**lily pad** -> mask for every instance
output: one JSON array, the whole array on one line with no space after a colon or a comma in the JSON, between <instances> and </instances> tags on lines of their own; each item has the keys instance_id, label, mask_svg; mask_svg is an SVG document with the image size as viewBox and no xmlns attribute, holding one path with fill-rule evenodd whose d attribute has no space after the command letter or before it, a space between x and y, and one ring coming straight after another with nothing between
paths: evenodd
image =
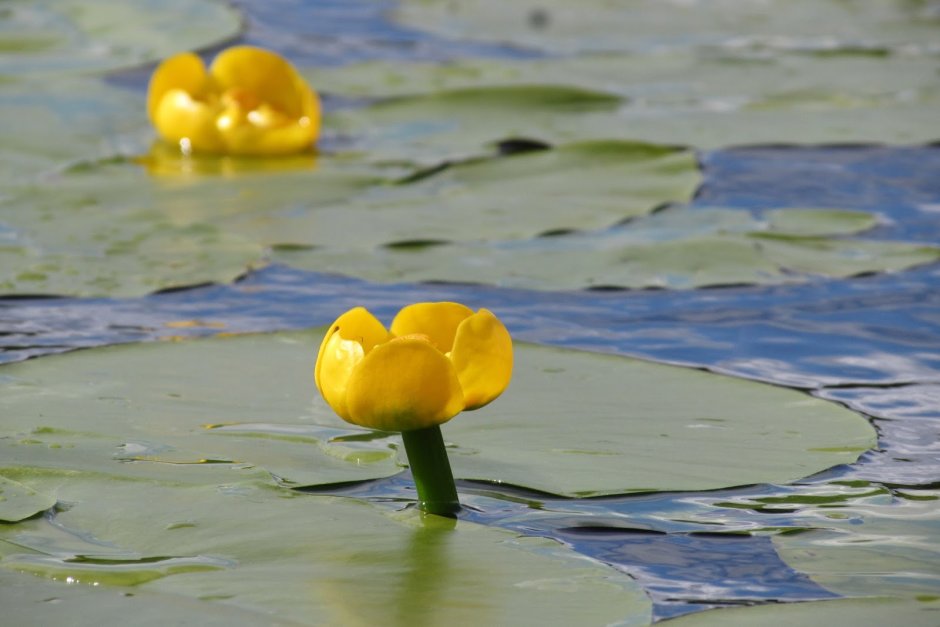
<instances>
[{"instance_id":1,"label":"lily pad","mask_svg":"<svg viewBox=\"0 0 940 627\"><path fill-rule=\"evenodd\" d=\"M351 145L392 157L425 152L460 155L516 133L551 143L606 138L715 148L734 144L868 142L916 143L938 139L933 119L940 102L940 90L936 86L934 56L909 49L885 55L820 55L797 51L754 51L745 46L718 50L650 50L627 54L601 54L526 60L466 60L444 65L373 62L318 72L309 76L321 89L354 97L394 98L391 108L381 104L354 111L340 112L330 121L351 135ZM569 87L621 99L618 106L562 110L532 105L537 113L532 119L520 105L514 106L497 96L511 87L522 91L548 85ZM494 95L492 106L481 101L476 109L486 111L485 122L474 121L474 112L458 105L443 107L442 102L473 89L479 102L488 91ZM434 124L421 125L423 119L435 120Z\"/></svg>"},{"instance_id":2,"label":"lily pad","mask_svg":"<svg viewBox=\"0 0 940 627\"><path fill-rule=\"evenodd\" d=\"M0 180L8 194L19 187L39 182L46 184L62 170L77 163L113 158L138 144L143 145L137 135L150 133L140 98L98 79L65 77L54 81L16 80L0 86L0 107L5 112L0 121ZM0 222L6 222L5 212L0 212Z\"/></svg>"},{"instance_id":3,"label":"lily pad","mask_svg":"<svg viewBox=\"0 0 940 627\"><path fill-rule=\"evenodd\" d=\"M27 486L0 475L0 522L15 522L27 518L52 507L56 501L55 497L37 492Z\"/></svg>"},{"instance_id":4,"label":"lily pad","mask_svg":"<svg viewBox=\"0 0 940 627\"><path fill-rule=\"evenodd\" d=\"M544 233L604 227L621 220L647 214L662 204L690 201L701 180L694 154L686 150L648 144L625 142L587 142L561 146L555 149L458 164L414 182L376 188L341 202L300 212L291 207L224 222L230 230L255 237L267 245L302 244L303 248L355 250L420 241L441 242L527 238ZM358 254L349 254L350 271L359 264Z\"/></svg>"},{"instance_id":5,"label":"lily pad","mask_svg":"<svg viewBox=\"0 0 940 627\"><path fill-rule=\"evenodd\" d=\"M166 288L213 282L229 282L243 274L260 260L263 248L251 242L204 225L179 229L158 219L148 224L152 216L130 216L131 221L138 220L136 225L122 225L113 223L81 224L85 229L96 228L107 230L112 240L103 242L90 238L84 242L84 251L60 251L27 241L26 245L0 248L0 291L34 294L85 294L140 295ZM70 232L67 237L76 237L76 232Z\"/></svg>"},{"instance_id":6,"label":"lily pad","mask_svg":"<svg viewBox=\"0 0 940 627\"><path fill-rule=\"evenodd\" d=\"M571 134L560 134L553 130L593 112L613 112L619 108L622 99L610 93L556 85L516 85L510 86L489 86L402 97L380 102L368 107L346 109L333 112L325 118L325 125L347 136L349 150L364 152L369 160L407 160L430 166L441 161L481 156L493 153L491 145L507 137L530 137L549 142L571 139ZM610 134L581 135L574 139L606 139Z\"/></svg>"},{"instance_id":7,"label":"lily pad","mask_svg":"<svg viewBox=\"0 0 940 627\"><path fill-rule=\"evenodd\" d=\"M142 599L136 619L165 622L166 616L153 599L166 598L176 614L190 607L189 599L200 599L207 607L194 616L217 617L233 606L245 612L234 624L285 623L299 625L350 624L430 625L467 624L482 620L489 624L524 624L532 622L649 624L651 603L629 576L582 557L546 538L518 538L515 533L439 517L422 517L412 511L389 515L367 503L329 497L302 496L295 492L247 482L188 487L165 483L129 481L78 473L42 479L36 484L55 487L72 506L49 521L31 521L0 529L0 569L45 577L45 594L54 597L65 581L97 585L103 599L110 598L109 586L119 586ZM3 600L6 613L36 608L20 597ZM65 593L65 607L87 605ZM108 616L108 607L101 607L94 615ZM171 571L166 563L189 564Z\"/></svg>"},{"instance_id":8,"label":"lily pad","mask_svg":"<svg viewBox=\"0 0 940 627\"><path fill-rule=\"evenodd\" d=\"M235 477L253 467L267 470L291 485L324 484L389 476L405 463L398 436L361 430L341 422L319 398L310 380L319 332L216 338L203 341L101 348L4 366L0 403L5 419L1 439L5 463L14 468L75 468L105 474L187 482L216 481L221 468L231 468ZM513 384L500 400L482 411L465 414L444 426L444 439L453 444L451 459L458 477L513 484L562 495L581 496L655 490L703 490L743 484L789 482L838 464L850 463L875 443L875 431L862 417L840 406L793 391L697 371L619 357L519 344Z\"/></svg>"},{"instance_id":9,"label":"lily pad","mask_svg":"<svg viewBox=\"0 0 940 627\"><path fill-rule=\"evenodd\" d=\"M835 209L818 209L786 208L765 212L764 216L769 222L771 231L798 236L815 236L842 235L858 233L871 229L878 224L878 217L866 212Z\"/></svg>"},{"instance_id":10,"label":"lily pad","mask_svg":"<svg viewBox=\"0 0 940 627\"><path fill-rule=\"evenodd\" d=\"M130 627L148 627L156 624L197 625L209 627L235 627L257 625L260 620L272 627L296 627L296 623L240 608L173 594L165 594L121 587L107 587L88 585L74 585L59 581L53 581L0 568L0 601L3 605L6 620L15 625L35 624L39 618L45 623L94 625L121 624ZM76 623L76 617L81 617L81 623Z\"/></svg>"},{"instance_id":11,"label":"lily pad","mask_svg":"<svg viewBox=\"0 0 940 627\"><path fill-rule=\"evenodd\" d=\"M795 569L806 574L819 584L834 592L847 596L872 596L889 594L896 597L913 597L935 594L940 588L940 555L935 540L940 532L940 490L912 490L893 496L887 495L864 502L848 503L836 508L806 506L796 515L797 523L811 527L811 531L799 534L774 536L773 541L782 559Z\"/></svg>"},{"instance_id":12,"label":"lily pad","mask_svg":"<svg viewBox=\"0 0 940 627\"><path fill-rule=\"evenodd\" d=\"M689 201L701 179L693 153L685 150L626 142L595 142L459 165L412 183L390 184L398 168L368 167L338 157L315 159L311 154L273 165L266 161L223 158L184 159L158 149L139 164L127 161L81 164L39 184L22 184L15 194L0 203L0 222L11 231L1 252L0 292L134 296L169 287L212 281L229 281L263 261L266 247L274 247L276 253L323 248L345 250L352 270L362 249L417 240L444 241L484 238L528 237L548 231L601 227L630 216L643 215L663 203ZM529 191L523 196L517 193L521 184Z\"/></svg>"},{"instance_id":13,"label":"lily pad","mask_svg":"<svg viewBox=\"0 0 940 627\"><path fill-rule=\"evenodd\" d=\"M779 603L749 607L721 609L697 613L670 620L669 624L678 627L728 627L760 625L787 627L794 625L825 625L835 627L854 627L860 625L879 625L902 624L914 627L931 627L935 625L940 605L936 599L904 600L885 598L864 598L860 599L842 599L795 603Z\"/></svg>"},{"instance_id":14,"label":"lily pad","mask_svg":"<svg viewBox=\"0 0 940 627\"><path fill-rule=\"evenodd\" d=\"M609 229L525 240L448 242L432 240L421 247L389 246L373 251L363 248L358 255L328 247L276 251L273 258L296 267L351 274L374 281L441 281L485 283L530 289L575 289L595 287L683 289L710 286L802 282L819 276L846 277L876 272L896 271L940 260L940 248L917 243L855 239L821 236L850 234L872 223L875 217L859 212L796 210L797 216L788 218L789 209L770 212L769 220L756 220L746 211L677 207Z\"/></svg>"},{"instance_id":15,"label":"lily pad","mask_svg":"<svg viewBox=\"0 0 940 627\"><path fill-rule=\"evenodd\" d=\"M747 5L731 0L720 0L707 3L636 1L627 6L603 0L588 0L575 6L563 0L484 0L460 4L442 0L404 0L392 15L402 23L447 37L491 41L541 49L553 53L595 51L645 51L671 47L760 45L776 49L803 49L824 52L846 50L877 54L885 49L915 44L927 47L935 41L935 22L929 8L923 4L898 1L881 3L863 11L836 0L773 0Z\"/></svg>"},{"instance_id":16,"label":"lily pad","mask_svg":"<svg viewBox=\"0 0 940 627\"><path fill-rule=\"evenodd\" d=\"M211 0L170 0L166 2L151 0L115 3L104 0L58 0L54 2L29 0L11 0L4 5L4 17L0 31L0 73L28 75L70 73L74 74L111 70L154 62L179 51L206 47L236 36L241 30L240 15L228 4Z\"/></svg>"}]
</instances>

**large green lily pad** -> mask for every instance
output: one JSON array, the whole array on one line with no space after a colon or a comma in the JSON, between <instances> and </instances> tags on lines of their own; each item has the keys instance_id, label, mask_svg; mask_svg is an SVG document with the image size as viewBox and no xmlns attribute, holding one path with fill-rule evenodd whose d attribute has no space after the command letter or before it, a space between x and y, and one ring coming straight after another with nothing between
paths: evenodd
<instances>
[{"instance_id":1,"label":"large green lily pad","mask_svg":"<svg viewBox=\"0 0 940 627\"><path fill-rule=\"evenodd\" d=\"M9 84L0 84L0 107L5 113L0 119L0 177L6 195L20 187L34 184L47 185L64 169L76 163L107 159L143 144L139 136L150 132L141 98L97 79L65 77L54 81L16 80ZM6 212L0 209L0 223L7 222Z\"/></svg>"},{"instance_id":2,"label":"large green lily pad","mask_svg":"<svg viewBox=\"0 0 940 627\"><path fill-rule=\"evenodd\" d=\"M387 246L374 252L364 247L356 254L328 247L276 250L273 258L291 265L314 270L348 273L375 281L446 281L487 283L531 289L576 289L588 287L665 288L678 289L735 284L770 284L805 281L817 276L842 277L904 269L940 260L940 248L916 243L843 238L875 223L872 214L834 210L785 209L772 212L764 220L755 219L747 211L677 207L610 229L525 240L503 241L416 242L413 246Z\"/></svg>"},{"instance_id":3,"label":"large green lily pad","mask_svg":"<svg viewBox=\"0 0 940 627\"><path fill-rule=\"evenodd\" d=\"M115 3L102 0L64 0L55 2L24 0L6 1L0 29L0 107L5 112L0 122L0 180L5 188L52 175L57 170L77 162L115 157L138 149L141 136L151 137L143 95L107 83L94 74L153 63L177 52L215 45L238 34L241 29L241 17L229 4L212 0L156 2L152 0Z\"/></svg>"},{"instance_id":4,"label":"large green lily pad","mask_svg":"<svg viewBox=\"0 0 940 627\"><path fill-rule=\"evenodd\" d=\"M241 18L231 5L213 0L139 0L116 3L105 0L58 0L54 2L31 0L10 0L4 3L4 14L0 29L0 74L49 75L111 70L154 62L180 51L207 47L233 37L241 31Z\"/></svg>"},{"instance_id":5,"label":"large green lily pad","mask_svg":"<svg viewBox=\"0 0 940 627\"><path fill-rule=\"evenodd\" d=\"M648 144L625 142L585 142L529 153L458 164L415 182L374 188L350 199L300 212L288 208L224 222L227 227L239 233L254 236L267 245L296 244L289 248L349 250L350 272L358 263L356 252L381 246L420 241L447 242L528 238L544 233L605 227L620 220L648 214L659 205L690 201L701 180L694 154L690 151Z\"/></svg>"},{"instance_id":6,"label":"large green lily pad","mask_svg":"<svg viewBox=\"0 0 940 627\"><path fill-rule=\"evenodd\" d=\"M353 146L385 156L458 155L481 150L489 143L516 133L551 143L590 139L616 139L670 143L709 148L746 143L921 142L938 138L934 119L940 103L933 55L911 47L882 54L823 54L797 50L767 50L735 46L724 49L661 49L528 60L463 60L443 65L372 62L309 74L322 90L358 97L393 98L391 102L335 114L328 122L350 134ZM620 98L619 105L561 109L540 103L538 91L546 86L564 86L601 97ZM532 103L508 101L502 94L511 89L530 96ZM474 108L458 104L461 93L474 92Z\"/></svg>"},{"instance_id":7,"label":"large green lily pad","mask_svg":"<svg viewBox=\"0 0 940 627\"><path fill-rule=\"evenodd\" d=\"M364 431L340 421L317 395L310 377L321 332L231 337L181 343L126 346L90 350L3 366L0 403L5 419L0 440L5 464L11 469L54 468L191 483L213 481L229 467L237 477L261 468L294 485L326 484L392 475L405 463L398 435ZM562 495L581 496L651 490L699 490L754 483L789 482L837 464L850 463L875 443L875 431L862 417L844 408L797 392L693 370L604 355L519 344L513 384L501 399L483 410L460 416L443 427L458 477L508 483Z\"/></svg>"},{"instance_id":8,"label":"large green lily pad","mask_svg":"<svg viewBox=\"0 0 940 627\"><path fill-rule=\"evenodd\" d=\"M469 3L455 3L448 0L403 0L393 14L399 22L449 37L488 41L543 49L552 53L594 51L642 51L660 48L725 45L729 47L764 46L780 50L797 49L827 51L845 48L874 53L895 47L900 48L915 44L928 49L935 42L936 17L925 3L890 0L861 8L835 0L771 0L748 4L732 0L714 0L707 3L637 0L621 3L604 0L589 0L573 5L565 0L480 0Z\"/></svg>"},{"instance_id":9,"label":"large green lily pad","mask_svg":"<svg viewBox=\"0 0 940 627\"><path fill-rule=\"evenodd\" d=\"M631 578L596 562L587 561L548 539L516 537L513 533L465 522L407 512L389 515L367 503L329 497L315 497L235 478L223 485L186 486L160 482L124 480L81 472L27 478L38 487L55 490L67 508L50 521L43 519L0 527L0 566L5 619L22 625L70 609L87 610L82 623L125 621L118 613L131 612L132 624L166 624L170 616L186 617L186 624L220 624L226 617L233 625L282 624L300 625L349 624L423 625L469 624L482 619L488 624L583 623L644 625L650 621L650 602ZM112 604L114 587L134 599ZM72 593L67 582L84 587L83 594ZM61 596L61 602L47 611L48 599Z\"/></svg>"},{"instance_id":10,"label":"large green lily pad","mask_svg":"<svg viewBox=\"0 0 940 627\"><path fill-rule=\"evenodd\" d=\"M388 244L419 241L459 241L495 238L529 237L548 231L603 227L626 217L643 215L662 203L689 201L700 180L694 155L686 150L625 142L593 142L504 158L461 164L416 182L391 184L400 168L369 167L338 157L317 159L308 155L277 162L224 158L182 159L159 149L140 162L94 163L71 168L51 180L21 185L16 194L0 203L0 221L12 233L1 250L0 291L81 295L138 295L163 288L210 281L229 281L262 262L268 246L280 251L343 250L351 273L364 252ZM524 196L517 193L520 184L528 190Z\"/></svg>"},{"instance_id":11,"label":"large green lily pad","mask_svg":"<svg viewBox=\"0 0 940 627\"><path fill-rule=\"evenodd\" d=\"M150 627L163 624L221 627L257 625L260 620L272 627L296 626L296 623L233 606L207 602L189 597L111 586L77 585L45 579L0 568L0 600L3 604L6 620L15 625L28 625L37 623L70 624L83 627L97 625L121 624L130 627Z\"/></svg>"},{"instance_id":12,"label":"large green lily pad","mask_svg":"<svg viewBox=\"0 0 940 627\"><path fill-rule=\"evenodd\" d=\"M37 492L29 487L0 475L0 522L15 522L27 518L52 507L55 503L55 499L49 495Z\"/></svg>"},{"instance_id":13,"label":"large green lily pad","mask_svg":"<svg viewBox=\"0 0 940 627\"><path fill-rule=\"evenodd\" d=\"M272 172L263 161L210 158L189 161L157 153L142 164L126 161L78 166L42 183L21 186L15 195L0 201L0 223L10 232L0 251L0 288L2 292L133 296L180 285L230 281L263 262L266 248L250 233L242 235L220 227L221 223L236 216L250 215L263 222L272 206L285 210L336 201L379 180L378 174L338 163L317 163L312 154L282 161Z\"/></svg>"},{"instance_id":14,"label":"large green lily pad","mask_svg":"<svg viewBox=\"0 0 940 627\"><path fill-rule=\"evenodd\" d=\"M913 627L932 627L936 625L940 604L936 598L925 598L921 600L906 600L886 598L855 598L795 603L778 603L751 607L719 609L692 614L669 621L669 625L677 627L749 627L753 625L788 627L795 625L843 627L855 627L859 625L882 625L901 624Z\"/></svg>"},{"instance_id":15,"label":"large green lily pad","mask_svg":"<svg viewBox=\"0 0 940 627\"><path fill-rule=\"evenodd\" d=\"M457 164L413 180L400 178L400 167L369 166L340 157L301 156L277 162L224 158L185 159L158 149L141 160L80 164L39 183L21 183L0 205L0 219L5 231L0 253L0 291L8 293L135 296L174 286L231 280L271 259L314 271L341 273L379 281L468 281L538 289L574 289L595 286L687 288L714 285L775 283L899 270L937 260L939 249L921 244L848 239L878 224L876 215L836 209L783 208L758 218L743 210L689 208L681 205L647 216L663 204L689 201L701 178L691 151L634 142L605 141L569 144L551 149Z\"/></svg>"},{"instance_id":16,"label":"large green lily pad","mask_svg":"<svg viewBox=\"0 0 940 627\"><path fill-rule=\"evenodd\" d=\"M562 132L592 113L602 113L606 119L621 106L621 98L611 94L561 85L530 85L486 86L395 98L364 107L335 111L325 118L326 125L348 136L349 149L363 152L368 160L406 160L430 166L441 161L485 155L493 152L492 144L507 138L526 137L552 142L574 139L608 139L611 133L583 134Z\"/></svg>"}]
</instances>

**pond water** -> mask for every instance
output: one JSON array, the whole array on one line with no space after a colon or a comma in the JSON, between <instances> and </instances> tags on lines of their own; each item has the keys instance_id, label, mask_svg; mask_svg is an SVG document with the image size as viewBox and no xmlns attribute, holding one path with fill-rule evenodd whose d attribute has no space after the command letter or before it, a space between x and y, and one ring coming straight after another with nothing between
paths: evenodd
<instances>
[{"instance_id":1,"label":"pond water","mask_svg":"<svg viewBox=\"0 0 940 627\"><path fill-rule=\"evenodd\" d=\"M572 499L496 481L459 481L465 521L550 539L634 579L652 602L650 614L627 625L666 619L722 607L862 597L902 599L907 624L939 624L940 567L940 265L934 260L841 273L796 272L762 282L711 280L674 289L629 289L601 282L586 289L528 289L509 274L488 284L446 276L427 282L385 280L373 266L351 262L351 276L341 273L342 257L317 257L319 243L223 282L189 286L184 283L143 296L43 294L40 298L19 284L0 301L0 383L16 383L15 362L85 348L236 333L300 330L323 326L350 307L363 304L385 321L407 302L451 299L496 311L518 341L639 358L768 383L840 404L862 415L877 430L877 445L854 460L780 484L743 481L736 487L698 491L662 491ZM708 221L714 209L733 210L763 224L779 208L820 208L869 213L878 219L862 231L865 239L929 248L940 243L940 150L925 127L890 128L869 134L838 131L807 142L784 115L780 135L772 146L762 129L747 146L702 132L682 144L692 146L702 180L687 201L668 198L653 214L572 233L501 243L511 257L533 242L553 253L556 239L588 237L587 251L609 245L642 220L666 220L676 211ZM611 44L600 31L594 50L583 42L590 23L557 40L539 34L566 17L558 3L521 3L535 35L501 42L497 26L486 36L467 36L479 15L438 16L442 3L431 3L425 20L413 3L300 1L235 3L245 16L245 29L236 40L282 51L316 82L317 67L325 71L325 84L342 86L342 68L376 77L369 64L388 64L394 73L413 63L549 63L588 54L656 54L712 44L721 34L720 21L692 31ZM755 49L760 55L846 57L936 63L938 51L921 29L935 35L940 29L935 13L927 25L899 27L898 40L869 41L868 17L858 17L858 32L832 34L835 44L813 28L811 7L785 11L790 40L770 32ZM412 171L400 164L426 147L431 155L451 150L450 166L466 157L464 138L418 140L393 159L382 139L363 144L354 123L323 138L320 171L347 150L367 155L357 167L393 177ZM407 473L359 482L316 485L301 491L367 500L380 510L397 511L413 499L413 486ZM373 94L338 89L323 98L330 114L368 109ZM108 85L140 98L151 66L108 74ZM16 208L0 217L0 243L18 241ZM822 99L804 94L807 100L794 108L812 117ZM455 252L471 260L486 257L473 241ZM935 88L918 106L939 115ZM840 620L869 624L854 605ZM653 224L644 237L654 240L671 227ZM559 141L583 138L576 132L559 130ZM857 232L836 232L832 239L845 243ZM783 611L768 620L793 625ZM931 3L916 3L926 20ZM630 95L635 103L645 91L637 86ZM829 18L832 2L816 9ZM668 132L660 142L677 143Z\"/></svg>"}]
</instances>

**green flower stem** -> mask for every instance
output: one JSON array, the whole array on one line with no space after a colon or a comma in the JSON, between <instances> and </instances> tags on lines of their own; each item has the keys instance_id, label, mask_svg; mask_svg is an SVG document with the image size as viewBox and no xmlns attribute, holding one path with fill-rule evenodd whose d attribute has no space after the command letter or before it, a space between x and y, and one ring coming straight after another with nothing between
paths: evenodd
<instances>
[{"instance_id":1,"label":"green flower stem","mask_svg":"<svg viewBox=\"0 0 940 627\"><path fill-rule=\"evenodd\" d=\"M401 432L418 495L419 508L428 513L442 515L452 515L457 513L461 508L441 431L439 426Z\"/></svg>"}]
</instances>

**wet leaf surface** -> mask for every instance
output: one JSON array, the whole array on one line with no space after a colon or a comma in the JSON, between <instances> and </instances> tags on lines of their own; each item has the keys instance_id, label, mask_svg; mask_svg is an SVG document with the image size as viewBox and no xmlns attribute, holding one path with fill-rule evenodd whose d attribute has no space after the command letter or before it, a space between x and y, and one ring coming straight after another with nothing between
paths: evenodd
<instances>
[{"instance_id":1,"label":"wet leaf surface","mask_svg":"<svg viewBox=\"0 0 940 627\"><path fill-rule=\"evenodd\" d=\"M198 483L207 465L264 469L288 485L330 484L383 477L398 472L401 446L398 436L348 437L369 432L342 423L313 392L310 381L318 334L286 334L221 338L192 342L106 348L6 366L3 391L5 459L16 467L78 468L105 474ZM874 444L874 432L864 419L838 406L799 393L700 372L617 357L519 344L511 393L495 407L463 416L444 427L456 476L571 496L664 490L713 489L742 484L790 481L855 459Z\"/></svg>"},{"instance_id":2,"label":"wet leaf surface","mask_svg":"<svg viewBox=\"0 0 940 627\"><path fill-rule=\"evenodd\" d=\"M55 503L55 499L49 495L38 492L25 485L2 476L0 476L0 521L10 523L28 518L52 507Z\"/></svg>"},{"instance_id":3,"label":"wet leaf surface","mask_svg":"<svg viewBox=\"0 0 940 627\"><path fill-rule=\"evenodd\" d=\"M519 537L512 533L467 522L406 512L389 513L363 502L299 494L229 473L228 482L186 486L154 480L141 481L75 471L64 473L24 474L23 480L55 491L68 508L48 517L0 529L0 576L4 606L25 619L41 600L60 599L46 616L69 610L90 612L81 617L108 620L124 609L145 612L135 619L150 625L157 607L162 621L173 615L180 620L243 625L270 624L347 624L358 622L404 625L470 622L482 618L500 625L545 621L648 624L651 604L629 577L586 560L551 540ZM241 610L233 618L227 607Z\"/></svg>"}]
</instances>

